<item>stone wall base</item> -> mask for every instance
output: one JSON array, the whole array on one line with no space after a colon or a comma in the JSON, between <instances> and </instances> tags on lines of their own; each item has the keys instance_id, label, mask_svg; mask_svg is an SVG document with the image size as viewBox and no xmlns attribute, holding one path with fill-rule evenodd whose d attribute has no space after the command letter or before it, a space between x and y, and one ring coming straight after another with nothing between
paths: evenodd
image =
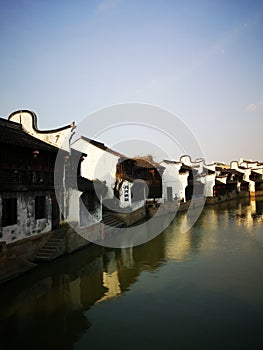
<instances>
[{"instance_id":1,"label":"stone wall base","mask_svg":"<svg viewBox=\"0 0 263 350\"><path fill-rule=\"evenodd\" d=\"M131 225L144 219L145 217L146 219L146 210L145 206L142 207L132 212L124 213L114 213L114 217L115 216L119 218L123 221L124 221L127 226L131 226Z\"/></svg>"},{"instance_id":2,"label":"stone wall base","mask_svg":"<svg viewBox=\"0 0 263 350\"><path fill-rule=\"evenodd\" d=\"M31 259L35 256L40 248L46 243L50 236L50 233L46 233L36 236L35 236L8 244L1 242L0 257L0 283L7 281L28 271L37 266L37 265L29 261Z\"/></svg>"},{"instance_id":3,"label":"stone wall base","mask_svg":"<svg viewBox=\"0 0 263 350\"><path fill-rule=\"evenodd\" d=\"M79 229L76 231L71 227L69 225L66 231L67 243L66 253L70 253L77 250L89 245L92 243L96 243L96 241L101 241L102 229L102 224L99 222L85 228Z\"/></svg>"}]
</instances>

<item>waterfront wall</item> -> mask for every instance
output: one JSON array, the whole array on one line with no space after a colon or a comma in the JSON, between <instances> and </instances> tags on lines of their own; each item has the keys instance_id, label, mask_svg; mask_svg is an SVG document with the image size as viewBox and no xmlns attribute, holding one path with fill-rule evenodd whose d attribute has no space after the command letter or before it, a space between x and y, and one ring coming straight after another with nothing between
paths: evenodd
<instances>
[{"instance_id":1,"label":"waterfront wall","mask_svg":"<svg viewBox=\"0 0 263 350\"><path fill-rule=\"evenodd\" d=\"M35 191L33 192L30 191L26 192L4 192L0 197L0 210L1 216L4 215L4 211L8 209L8 215L14 215L15 217L14 223L10 222L3 226L0 226L0 241L5 242L8 244L17 241L49 232L52 228L52 208L50 192L46 191ZM36 197L41 199L43 207L41 211L43 211L43 217L38 217L36 211ZM13 200L11 203L8 203L8 200ZM8 208L4 209L5 204Z\"/></svg>"},{"instance_id":2,"label":"waterfront wall","mask_svg":"<svg viewBox=\"0 0 263 350\"><path fill-rule=\"evenodd\" d=\"M229 192L223 195L221 195L214 197L207 197L206 200L206 204L209 205L217 204L219 203L228 201L240 198L250 197L250 193L247 191L241 191L239 192Z\"/></svg>"},{"instance_id":3,"label":"waterfront wall","mask_svg":"<svg viewBox=\"0 0 263 350\"><path fill-rule=\"evenodd\" d=\"M146 217L146 209L144 205L143 207L131 212L125 212L121 213L119 212L114 214L114 216L115 216L122 220L127 226L131 226L133 224L142 220Z\"/></svg>"},{"instance_id":4,"label":"waterfront wall","mask_svg":"<svg viewBox=\"0 0 263 350\"><path fill-rule=\"evenodd\" d=\"M77 233L71 226L67 225L63 229L66 234L66 249L65 253L70 253L77 250L89 245L93 242L99 241L101 240L102 230L102 223L98 222L86 228L80 229L79 228Z\"/></svg>"}]
</instances>

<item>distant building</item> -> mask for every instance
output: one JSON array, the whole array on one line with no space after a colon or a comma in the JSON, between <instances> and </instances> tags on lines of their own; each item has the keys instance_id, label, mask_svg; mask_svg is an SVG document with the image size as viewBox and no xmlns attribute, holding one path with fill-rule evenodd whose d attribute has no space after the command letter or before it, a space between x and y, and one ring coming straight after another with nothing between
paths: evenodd
<instances>
[{"instance_id":1,"label":"distant building","mask_svg":"<svg viewBox=\"0 0 263 350\"><path fill-rule=\"evenodd\" d=\"M123 208L127 208L136 210L144 205L146 198L162 198L162 181L160 173L163 168L151 160L140 158L129 158L122 154L109 148L102 143L83 136L72 143L72 148L87 154L83 162L82 171L83 176L92 181L98 179L107 185L107 192L103 199L104 204L111 209Z\"/></svg>"},{"instance_id":2,"label":"distant building","mask_svg":"<svg viewBox=\"0 0 263 350\"><path fill-rule=\"evenodd\" d=\"M142 158L136 157L138 158L120 158L117 165L116 174L116 182L114 187L115 197L119 198L121 203L128 202L130 207L135 203L140 201L142 206L148 198L158 200L162 199L162 176L165 168L148 157ZM125 192L126 189L129 190Z\"/></svg>"},{"instance_id":3,"label":"distant building","mask_svg":"<svg viewBox=\"0 0 263 350\"><path fill-rule=\"evenodd\" d=\"M263 163L261 163L257 161L251 161L241 160L241 161L238 165L239 171L244 171L244 172L246 176L246 180L249 184L249 188L250 196L252 197L259 196L263 195Z\"/></svg>"},{"instance_id":4,"label":"distant building","mask_svg":"<svg viewBox=\"0 0 263 350\"><path fill-rule=\"evenodd\" d=\"M186 202L186 193L185 191L188 184L189 169L182 168L182 164L179 160L179 162L167 160L163 160L160 164L165 167L163 174L163 199L170 202L175 201Z\"/></svg>"}]
</instances>

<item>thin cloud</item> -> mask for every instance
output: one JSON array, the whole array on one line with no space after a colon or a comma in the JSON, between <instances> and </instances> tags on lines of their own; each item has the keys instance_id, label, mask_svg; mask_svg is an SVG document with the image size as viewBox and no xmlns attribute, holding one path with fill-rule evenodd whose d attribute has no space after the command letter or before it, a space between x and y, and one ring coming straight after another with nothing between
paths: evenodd
<instances>
[{"instance_id":1,"label":"thin cloud","mask_svg":"<svg viewBox=\"0 0 263 350\"><path fill-rule=\"evenodd\" d=\"M260 102L256 104L254 103L249 104L246 108L246 111L249 112L253 112L262 108L263 106L263 101L260 101Z\"/></svg>"},{"instance_id":2,"label":"thin cloud","mask_svg":"<svg viewBox=\"0 0 263 350\"><path fill-rule=\"evenodd\" d=\"M250 104L246 107L246 111L249 112L253 112L257 109L257 105L255 104Z\"/></svg>"}]
</instances>

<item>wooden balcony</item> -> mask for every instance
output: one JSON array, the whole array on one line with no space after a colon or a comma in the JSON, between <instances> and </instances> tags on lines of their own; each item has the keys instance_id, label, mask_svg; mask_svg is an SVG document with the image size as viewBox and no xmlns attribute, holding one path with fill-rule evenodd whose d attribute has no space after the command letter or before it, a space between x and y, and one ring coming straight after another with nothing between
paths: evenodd
<instances>
[{"instance_id":1,"label":"wooden balcony","mask_svg":"<svg viewBox=\"0 0 263 350\"><path fill-rule=\"evenodd\" d=\"M0 191L13 191L36 190L41 190L50 189L54 188L54 172L38 171L27 170L7 169L9 170L4 169L0 169Z\"/></svg>"}]
</instances>

